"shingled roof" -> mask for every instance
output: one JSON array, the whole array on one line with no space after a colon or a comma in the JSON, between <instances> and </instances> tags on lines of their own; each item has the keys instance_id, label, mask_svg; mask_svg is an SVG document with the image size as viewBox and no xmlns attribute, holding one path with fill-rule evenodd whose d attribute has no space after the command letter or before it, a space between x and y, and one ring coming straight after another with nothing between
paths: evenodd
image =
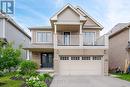
<instances>
[{"instance_id":1,"label":"shingled roof","mask_svg":"<svg viewBox=\"0 0 130 87\"><path fill-rule=\"evenodd\" d=\"M120 32L125 29L129 27L130 25L130 23L119 23L113 27L108 33L109 37L111 37L119 32Z\"/></svg>"}]
</instances>

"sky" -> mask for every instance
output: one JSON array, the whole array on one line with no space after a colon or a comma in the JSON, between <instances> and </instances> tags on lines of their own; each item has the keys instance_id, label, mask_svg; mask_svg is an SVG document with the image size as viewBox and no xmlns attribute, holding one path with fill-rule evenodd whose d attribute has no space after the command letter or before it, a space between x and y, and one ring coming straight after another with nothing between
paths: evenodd
<instances>
[{"instance_id":1,"label":"sky","mask_svg":"<svg viewBox=\"0 0 130 87\"><path fill-rule=\"evenodd\" d=\"M27 27L40 26L49 26L50 24L50 23L49 19L60 9L65 5L68 3L72 4L74 6L79 6L84 9L87 13L100 23L104 28L101 32L102 35L106 33L111 30L112 27L118 23L123 23L130 22L130 0L15 0L15 13L12 15L11 15L16 22L22 27L23 27L25 31L26 31L30 34L28 29L27 28Z\"/></svg>"}]
</instances>

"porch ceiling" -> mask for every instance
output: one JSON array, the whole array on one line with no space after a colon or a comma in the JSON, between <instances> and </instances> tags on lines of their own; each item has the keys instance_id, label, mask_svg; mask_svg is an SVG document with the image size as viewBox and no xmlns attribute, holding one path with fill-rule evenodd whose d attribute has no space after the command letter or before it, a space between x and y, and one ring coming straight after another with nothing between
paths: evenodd
<instances>
[{"instance_id":1,"label":"porch ceiling","mask_svg":"<svg viewBox=\"0 0 130 87\"><path fill-rule=\"evenodd\" d=\"M57 31L79 31L80 29L80 25L57 25Z\"/></svg>"}]
</instances>

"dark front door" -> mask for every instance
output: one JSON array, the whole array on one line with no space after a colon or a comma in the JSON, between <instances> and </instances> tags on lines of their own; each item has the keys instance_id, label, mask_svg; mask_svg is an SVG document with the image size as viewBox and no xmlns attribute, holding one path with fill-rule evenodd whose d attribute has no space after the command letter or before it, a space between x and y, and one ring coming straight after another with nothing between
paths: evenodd
<instances>
[{"instance_id":1,"label":"dark front door","mask_svg":"<svg viewBox=\"0 0 130 87\"><path fill-rule=\"evenodd\" d=\"M41 68L53 68L53 53L42 53L41 56Z\"/></svg>"}]
</instances>

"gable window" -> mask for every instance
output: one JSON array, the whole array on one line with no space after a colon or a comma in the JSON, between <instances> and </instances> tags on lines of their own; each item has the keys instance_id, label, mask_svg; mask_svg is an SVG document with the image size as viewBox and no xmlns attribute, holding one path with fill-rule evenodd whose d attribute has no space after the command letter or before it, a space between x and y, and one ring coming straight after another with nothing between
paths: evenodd
<instances>
[{"instance_id":1,"label":"gable window","mask_svg":"<svg viewBox=\"0 0 130 87\"><path fill-rule=\"evenodd\" d=\"M84 37L83 41L84 45L94 45L95 37L95 32L84 32L84 36L83 39Z\"/></svg>"},{"instance_id":2,"label":"gable window","mask_svg":"<svg viewBox=\"0 0 130 87\"><path fill-rule=\"evenodd\" d=\"M37 32L37 42L50 43L52 42L52 33L50 32Z\"/></svg>"}]
</instances>

